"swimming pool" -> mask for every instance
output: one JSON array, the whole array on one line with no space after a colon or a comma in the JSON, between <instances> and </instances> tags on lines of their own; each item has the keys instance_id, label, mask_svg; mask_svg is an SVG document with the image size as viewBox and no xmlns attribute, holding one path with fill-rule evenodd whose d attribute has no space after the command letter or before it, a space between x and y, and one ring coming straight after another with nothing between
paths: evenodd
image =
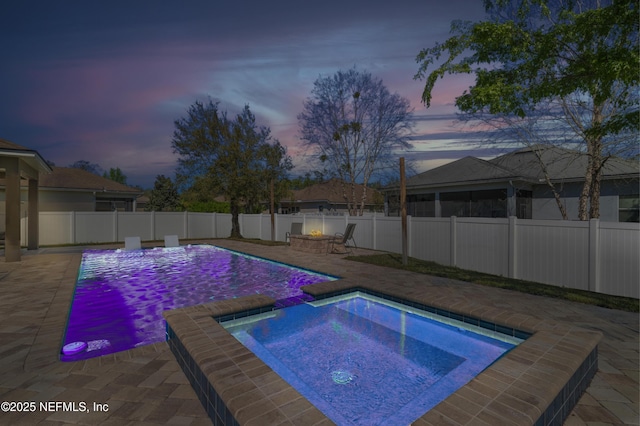
<instances>
[{"instance_id":1,"label":"swimming pool","mask_svg":"<svg viewBox=\"0 0 640 426\"><path fill-rule=\"evenodd\" d=\"M450 395L523 340L476 327L449 318L445 318L362 293L356 292L346 296L341 296L222 323L227 330L333 421L341 425L409 424Z\"/></svg>"},{"instance_id":2,"label":"swimming pool","mask_svg":"<svg viewBox=\"0 0 640 426\"><path fill-rule=\"evenodd\" d=\"M259 293L275 298L279 307L292 305L313 299L300 290L300 286L338 279L335 277L209 245L195 245L172 248L160 248L128 251L120 250L89 250L84 252L78 275L73 301L71 305L61 352L61 361L74 361L121 351L165 340L166 331L162 311Z\"/></svg>"}]
</instances>

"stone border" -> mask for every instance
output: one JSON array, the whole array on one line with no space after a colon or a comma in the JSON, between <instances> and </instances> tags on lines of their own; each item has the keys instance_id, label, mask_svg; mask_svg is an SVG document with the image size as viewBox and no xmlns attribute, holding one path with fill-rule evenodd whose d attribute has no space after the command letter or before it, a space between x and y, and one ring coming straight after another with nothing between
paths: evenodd
<instances>
[{"instance_id":1,"label":"stone border","mask_svg":"<svg viewBox=\"0 0 640 426\"><path fill-rule=\"evenodd\" d=\"M292 249L307 253L318 254L327 254L329 251L329 247L336 238L336 237L323 235L323 236L316 237L309 235L290 235L290 246Z\"/></svg>"},{"instance_id":2,"label":"stone border","mask_svg":"<svg viewBox=\"0 0 640 426\"><path fill-rule=\"evenodd\" d=\"M490 424L506 424L539 425L560 424L569 414L597 371L597 346L602 334L501 310L478 313L478 306L458 306L452 310L437 303L423 303L429 298L404 294L402 285L382 289L375 285L350 285L346 279L303 287L306 292L317 295L360 289L423 305L530 333L531 337L497 361L468 383L416 421L414 425L426 425L442 422L444 417L463 424L478 420ZM305 424L333 424L325 416L248 349L227 332L214 318L240 317L271 310L274 300L262 294L165 312L169 346L215 425L260 425L304 421Z\"/></svg>"}]
</instances>

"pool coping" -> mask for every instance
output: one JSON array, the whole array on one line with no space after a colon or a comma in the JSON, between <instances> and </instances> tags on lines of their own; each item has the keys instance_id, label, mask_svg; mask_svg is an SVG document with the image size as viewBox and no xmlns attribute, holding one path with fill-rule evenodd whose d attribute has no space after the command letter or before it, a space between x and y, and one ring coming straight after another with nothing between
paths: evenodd
<instances>
[{"instance_id":1,"label":"pool coping","mask_svg":"<svg viewBox=\"0 0 640 426\"><path fill-rule=\"evenodd\" d=\"M423 425L454 421L458 423L543 425L561 424L571 411L597 371L597 345L602 337L600 333L503 309L488 309L472 302L452 301L422 292L412 291L401 285L356 282L347 278L303 287L304 291L317 299L355 291L364 291L398 301L433 308L441 313L469 318L509 329L531 334L529 338L497 361L472 380L413 423ZM214 424L238 425L285 424L334 424L329 419L255 355L226 331L216 320L236 318L272 310L275 300L262 294L209 303L165 312L169 346Z\"/></svg>"}]
</instances>

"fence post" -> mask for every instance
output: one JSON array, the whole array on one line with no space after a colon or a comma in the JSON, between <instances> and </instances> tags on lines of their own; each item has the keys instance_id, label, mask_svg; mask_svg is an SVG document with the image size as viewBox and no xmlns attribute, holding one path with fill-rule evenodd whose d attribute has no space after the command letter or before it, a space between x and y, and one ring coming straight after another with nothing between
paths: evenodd
<instances>
[{"instance_id":1,"label":"fence post","mask_svg":"<svg viewBox=\"0 0 640 426\"><path fill-rule=\"evenodd\" d=\"M213 227L212 225L213 234L213 238L217 238L217 215L214 211L212 214L212 221Z\"/></svg>"},{"instance_id":2,"label":"fence post","mask_svg":"<svg viewBox=\"0 0 640 426\"><path fill-rule=\"evenodd\" d=\"M72 244L77 244L76 237L76 216L75 211L72 211L70 217L71 224L70 225L70 239Z\"/></svg>"},{"instance_id":3,"label":"fence post","mask_svg":"<svg viewBox=\"0 0 640 426\"><path fill-rule=\"evenodd\" d=\"M517 236L517 216L509 216L508 231L508 278L517 278Z\"/></svg>"},{"instance_id":4,"label":"fence post","mask_svg":"<svg viewBox=\"0 0 640 426\"><path fill-rule=\"evenodd\" d=\"M188 232L188 211L185 211L184 214L184 221L183 219L184 228L183 230L184 238L188 238L189 237Z\"/></svg>"},{"instance_id":5,"label":"fence post","mask_svg":"<svg viewBox=\"0 0 640 426\"><path fill-rule=\"evenodd\" d=\"M408 214L407 219L407 243L408 247L407 250L407 254L409 257L413 257L412 248L413 247L412 240L412 216Z\"/></svg>"},{"instance_id":6,"label":"fence post","mask_svg":"<svg viewBox=\"0 0 640 426\"><path fill-rule=\"evenodd\" d=\"M457 220L456 216L451 216L450 219L450 266L457 266L457 249L456 245L457 235Z\"/></svg>"},{"instance_id":7,"label":"fence post","mask_svg":"<svg viewBox=\"0 0 640 426\"><path fill-rule=\"evenodd\" d=\"M277 234L278 236L278 224L279 218L278 213L274 213L274 218L273 237L274 241L278 241Z\"/></svg>"},{"instance_id":8,"label":"fence post","mask_svg":"<svg viewBox=\"0 0 640 426\"><path fill-rule=\"evenodd\" d=\"M112 220L113 228L113 242L118 242L118 211L116 210L114 211L113 212L113 222Z\"/></svg>"},{"instance_id":9,"label":"fence post","mask_svg":"<svg viewBox=\"0 0 640 426\"><path fill-rule=\"evenodd\" d=\"M589 220L589 257L588 262L589 268L588 273L589 291L596 292L600 292L599 262L600 258L599 249L599 219L595 218Z\"/></svg>"},{"instance_id":10,"label":"fence post","mask_svg":"<svg viewBox=\"0 0 640 426\"><path fill-rule=\"evenodd\" d=\"M377 215L374 211L372 223L372 248L373 250L377 250L377 240L376 236L377 232Z\"/></svg>"},{"instance_id":11,"label":"fence post","mask_svg":"<svg viewBox=\"0 0 640 426\"><path fill-rule=\"evenodd\" d=\"M150 225L150 233L152 240L155 240L156 239L155 230L155 210L152 210L151 212Z\"/></svg>"}]
</instances>

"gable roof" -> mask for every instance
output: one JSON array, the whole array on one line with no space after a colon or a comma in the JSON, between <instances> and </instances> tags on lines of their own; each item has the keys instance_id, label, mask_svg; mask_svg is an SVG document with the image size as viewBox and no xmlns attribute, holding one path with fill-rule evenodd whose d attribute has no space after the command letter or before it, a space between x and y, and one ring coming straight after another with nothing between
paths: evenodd
<instances>
[{"instance_id":1,"label":"gable roof","mask_svg":"<svg viewBox=\"0 0 640 426\"><path fill-rule=\"evenodd\" d=\"M533 179L528 176L524 176L520 173L475 157L468 156L455 161L422 173L407 179L406 186L442 186L499 181L503 181L512 179L527 180Z\"/></svg>"},{"instance_id":2,"label":"gable roof","mask_svg":"<svg viewBox=\"0 0 640 426\"><path fill-rule=\"evenodd\" d=\"M22 146L1 138L0 139L0 149L3 150L14 150L31 151L27 148Z\"/></svg>"},{"instance_id":3,"label":"gable roof","mask_svg":"<svg viewBox=\"0 0 640 426\"><path fill-rule=\"evenodd\" d=\"M537 157L540 156L554 182L584 179L588 158L586 154L576 151L548 145L535 145L511 152L487 161L473 157L466 157L408 178L406 182L407 187L424 187L457 186L514 180L537 184L545 177ZM615 157L611 157L604 163L603 178L637 178L640 174L640 162ZM388 188L397 188L397 184Z\"/></svg>"},{"instance_id":4,"label":"gable roof","mask_svg":"<svg viewBox=\"0 0 640 426\"><path fill-rule=\"evenodd\" d=\"M36 171L44 173L51 173L51 169L42 156L36 151L27 148L4 139L0 138L0 156L7 157L17 157L26 163Z\"/></svg>"},{"instance_id":5,"label":"gable roof","mask_svg":"<svg viewBox=\"0 0 640 426\"><path fill-rule=\"evenodd\" d=\"M584 175L588 161L588 155L577 151L554 146L540 144L523 148L495 158L488 161L493 164L513 170L523 170L528 175L538 180L544 178L544 174L539 164L538 155L545 165L549 174L554 181L565 180L575 180L584 179ZM603 178L619 177L621 178L636 175L640 172L640 163L618 157L609 157L603 165Z\"/></svg>"},{"instance_id":6,"label":"gable roof","mask_svg":"<svg viewBox=\"0 0 640 426\"><path fill-rule=\"evenodd\" d=\"M143 194L142 190L125 185L78 168L60 167L52 167L53 173L41 176L39 183L39 188L54 189L94 191L127 194Z\"/></svg>"},{"instance_id":7,"label":"gable roof","mask_svg":"<svg viewBox=\"0 0 640 426\"><path fill-rule=\"evenodd\" d=\"M333 204L345 203L343 195L342 181L336 178L333 178L326 182L320 183L298 190L293 190L293 196L288 199L283 199L284 202L327 202ZM365 204L375 204L374 197L378 191L373 188L367 187L367 192ZM364 187L363 185L356 184L356 195L357 199L361 198ZM347 185L347 191L351 191L348 183Z\"/></svg>"}]
</instances>

